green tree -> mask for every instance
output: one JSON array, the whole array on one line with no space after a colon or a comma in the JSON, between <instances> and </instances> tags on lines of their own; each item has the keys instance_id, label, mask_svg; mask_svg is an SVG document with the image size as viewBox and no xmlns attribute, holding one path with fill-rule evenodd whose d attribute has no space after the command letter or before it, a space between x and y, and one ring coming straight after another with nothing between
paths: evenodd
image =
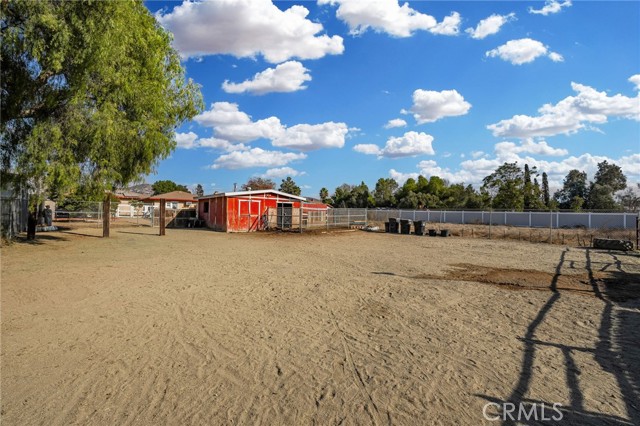
<instances>
[{"instance_id":1,"label":"green tree","mask_svg":"<svg viewBox=\"0 0 640 426\"><path fill-rule=\"evenodd\" d=\"M258 177L252 177L244 184L240 187L243 191L254 190L260 190L275 189L276 185L271 179L264 178Z\"/></svg>"},{"instance_id":2,"label":"green tree","mask_svg":"<svg viewBox=\"0 0 640 426\"><path fill-rule=\"evenodd\" d=\"M588 192L587 174L576 169L572 169L566 176L563 182L563 187L554 193L554 198L558 203L559 209L567 209L578 210L582 208L584 202L587 198Z\"/></svg>"},{"instance_id":3,"label":"green tree","mask_svg":"<svg viewBox=\"0 0 640 426\"><path fill-rule=\"evenodd\" d=\"M394 179L390 178L380 178L376 183L375 189L373 195L375 202L375 206L380 207L392 207L396 205L396 200L394 195L398 188L398 183Z\"/></svg>"},{"instance_id":4,"label":"green tree","mask_svg":"<svg viewBox=\"0 0 640 426\"><path fill-rule=\"evenodd\" d=\"M537 176L537 172L536 167L531 168L526 163L524 167L523 184L523 205L524 209L528 210L536 208L537 202L535 187L532 181L532 175L534 178Z\"/></svg>"},{"instance_id":5,"label":"green tree","mask_svg":"<svg viewBox=\"0 0 640 426\"><path fill-rule=\"evenodd\" d=\"M324 188L321 188L319 192L319 196L321 200L323 203L327 203L330 201L329 197L329 193L327 188L323 187Z\"/></svg>"},{"instance_id":6,"label":"green tree","mask_svg":"<svg viewBox=\"0 0 640 426\"><path fill-rule=\"evenodd\" d=\"M640 183L638 183L634 191L634 189L630 187L622 194L619 197L620 203L625 210L631 212L637 212L640 208Z\"/></svg>"},{"instance_id":7,"label":"green tree","mask_svg":"<svg viewBox=\"0 0 640 426\"><path fill-rule=\"evenodd\" d=\"M350 185L345 183L335 189L334 194L332 198L333 204L331 204L335 207L343 208L346 207L351 207L351 193L353 188L354 187Z\"/></svg>"},{"instance_id":8,"label":"green tree","mask_svg":"<svg viewBox=\"0 0 640 426\"><path fill-rule=\"evenodd\" d=\"M204 196L204 190L201 184L197 184L195 190L195 192L196 196L200 197Z\"/></svg>"},{"instance_id":9,"label":"green tree","mask_svg":"<svg viewBox=\"0 0 640 426\"><path fill-rule=\"evenodd\" d=\"M375 201L373 197L370 193L368 186L362 181L361 184L354 187L351 192L351 205L348 207L361 208L366 208L375 206Z\"/></svg>"},{"instance_id":10,"label":"green tree","mask_svg":"<svg viewBox=\"0 0 640 426\"><path fill-rule=\"evenodd\" d=\"M124 186L151 171L159 159L166 158L175 147L175 130L184 121L196 115L203 106L199 86L185 78L179 55L171 46L171 35L162 29L142 1L113 2L63 1L1 1L1 93L2 115L0 119L1 177L2 182L27 185L37 193L36 202L47 192L58 195L75 191L102 197L105 191Z\"/></svg>"},{"instance_id":11,"label":"green tree","mask_svg":"<svg viewBox=\"0 0 640 426\"><path fill-rule=\"evenodd\" d=\"M627 180L620 167L614 164L609 164L606 160L598 164L598 170L594 177L594 182L590 184L588 199L588 205L590 209L602 209L607 210L616 209L620 207L615 201L614 196L615 192L620 191L625 189L627 185Z\"/></svg>"},{"instance_id":12,"label":"green tree","mask_svg":"<svg viewBox=\"0 0 640 426\"><path fill-rule=\"evenodd\" d=\"M613 193L610 187L605 185L601 185L596 183L591 183L589 191L589 198L588 205L590 209L599 210L616 210L619 206L615 201L613 197Z\"/></svg>"},{"instance_id":13,"label":"green tree","mask_svg":"<svg viewBox=\"0 0 640 426\"><path fill-rule=\"evenodd\" d=\"M153 195L162 194L175 191L179 191L190 192L186 186L177 184L173 181L169 180L161 180L155 182L152 186L154 192Z\"/></svg>"},{"instance_id":14,"label":"green tree","mask_svg":"<svg viewBox=\"0 0 640 426\"><path fill-rule=\"evenodd\" d=\"M293 180L289 175L286 179L283 179L281 184L279 188L279 191L298 196L301 194L301 189Z\"/></svg>"},{"instance_id":15,"label":"green tree","mask_svg":"<svg viewBox=\"0 0 640 426\"><path fill-rule=\"evenodd\" d=\"M412 178L408 178L402 186L398 190L395 195L399 207L400 206L402 199L408 196L412 193L418 193L418 188L416 180Z\"/></svg>"},{"instance_id":16,"label":"green tree","mask_svg":"<svg viewBox=\"0 0 640 426\"><path fill-rule=\"evenodd\" d=\"M447 187L447 183L444 180L437 176L431 176L428 183L426 190L426 194L431 194L439 198L445 191Z\"/></svg>"},{"instance_id":17,"label":"green tree","mask_svg":"<svg viewBox=\"0 0 640 426\"><path fill-rule=\"evenodd\" d=\"M516 163L505 163L502 166L498 167L492 174L484 178L482 189L492 200L491 204L493 208L515 210L522 211L524 204L523 190L524 184L523 173L521 168Z\"/></svg>"},{"instance_id":18,"label":"green tree","mask_svg":"<svg viewBox=\"0 0 640 426\"><path fill-rule=\"evenodd\" d=\"M548 177L545 171L542 174L542 201L544 204L545 208L550 208L550 192L548 180Z\"/></svg>"},{"instance_id":19,"label":"green tree","mask_svg":"<svg viewBox=\"0 0 640 426\"><path fill-rule=\"evenodd\" d=\"M602 186L606 186L610 188L612 192L623 190L627 187L627 179L620 167L614 164L610 164L605 160L597 165L598 169L594 177L594 183Z\"/></svg>"}]
</instances>

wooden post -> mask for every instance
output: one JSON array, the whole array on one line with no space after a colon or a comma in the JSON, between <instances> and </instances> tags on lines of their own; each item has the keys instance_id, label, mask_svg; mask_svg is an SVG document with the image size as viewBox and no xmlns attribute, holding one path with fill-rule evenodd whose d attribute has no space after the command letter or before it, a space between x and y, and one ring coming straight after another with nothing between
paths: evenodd
<instances>
[{"instance_id":1,"label":"wooden post","mask_svg":"<svg viewBox=\"0 0 640 426\"><path fill-rule=\"evenodd\" d=\"M303 203L304 202L300 201L299 214L299 219L300 233L303 233Z\"/></svg>"},{"instance_id":2,"label":"wooden post","mask_svg":"<svg viewBox=\"0 0 640 426\"><path fill-rule=\"evenodd\" d=\"M165 218L166 200L164 199L160 199L160 203L159 224L159 236L164 236L165 234Z\"/></svg>"},{"instance_id":3,"label":"wooden post","mask_svg":"<svg viewBox=\"0 0 640 426\"><path fill-rule=\"evenodd\" d=\"M103 217L103 238L108 238L110 235L110 208L111 194L107 193L104 200L103 205L102 213Z\"/></svg>"}]
</instances>

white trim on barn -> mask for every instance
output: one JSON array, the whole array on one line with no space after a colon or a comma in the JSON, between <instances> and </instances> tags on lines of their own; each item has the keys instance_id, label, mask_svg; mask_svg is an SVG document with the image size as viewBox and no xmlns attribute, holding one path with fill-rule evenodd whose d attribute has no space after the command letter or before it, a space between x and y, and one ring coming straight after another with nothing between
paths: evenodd
<instances>
[{"instance_id":1,"label":"white trim on barn","mask_svg":"<svg viewBox=\"0 0 640 426\"><path fill-rule=\"evenodd\" d=\"M253 190L251 191L222 192L216 193L199 197L197 197L198 200L202 199L206 199L218 197L249 196L254 195L273 194L281 196L287 198L292 198L301 201L306 201L306 198L290 194L275 190Z\"/></svg>"}]
</instances>

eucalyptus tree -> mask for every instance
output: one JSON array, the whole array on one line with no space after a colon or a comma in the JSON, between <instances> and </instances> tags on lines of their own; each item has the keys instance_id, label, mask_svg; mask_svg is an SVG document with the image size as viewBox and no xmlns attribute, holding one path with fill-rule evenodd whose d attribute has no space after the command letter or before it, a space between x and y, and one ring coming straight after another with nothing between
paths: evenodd
<instances>
[{"instance_id":1,"label":"eucalyptus tree","mask_svg":"<svg viewBox=\"0 0 640 426\"><path fill-rule=\"evenodd\" d=\"M112 2L94 1L16 0L1 2L0 29L2 34L1 53L1 93L2 115L0 120L1 182L27 186L34 194L35 205L47 193L60 197L74 191L95 197L104 197L105 191L124 186L153 170L159 160L168 157L176 146L175 131L180 124L196 115L204 106L198 85L187 79L178 53L171 47L171 35L161 27L141 1Z\"/></svg>"}]
</instances>

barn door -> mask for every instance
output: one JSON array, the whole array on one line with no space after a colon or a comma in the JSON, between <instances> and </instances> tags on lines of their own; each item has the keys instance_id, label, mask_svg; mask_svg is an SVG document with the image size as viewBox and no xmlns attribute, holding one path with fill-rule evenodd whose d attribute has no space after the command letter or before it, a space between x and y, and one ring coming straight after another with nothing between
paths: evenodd
<instances>
[{"instance_id":1,"label":"barn door","mask_svg":"<svg viewBox=\"0 0 640 426\"><path fill-rule=\"evenodd\" d=\"M292 226L293 204L289 203L277 203L277 219L278 226L282 229L290 229Z\"/></svg>"},{"instance_id":2,"label":"barn door","mask_svg":"<svg viewBox=\"0 0 640 426\"><path fill-rule=\"evenodd\" d=\"M260 216L260 200L239 200L239 209L238 214L239 218L238 225L238 230L254 231L258 229L258 227Z\"/></svg>"}]
</instances>

